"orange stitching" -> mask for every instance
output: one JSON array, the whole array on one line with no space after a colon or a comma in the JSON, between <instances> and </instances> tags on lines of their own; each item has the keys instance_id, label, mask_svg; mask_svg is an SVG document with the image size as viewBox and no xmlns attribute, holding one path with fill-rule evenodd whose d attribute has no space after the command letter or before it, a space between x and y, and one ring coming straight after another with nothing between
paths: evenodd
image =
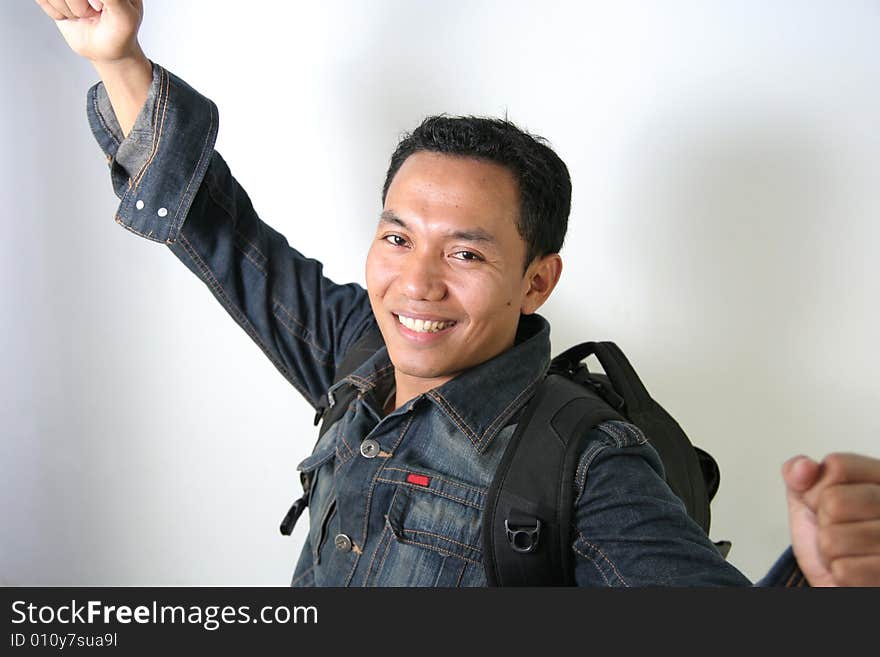
<instances>
[{"instance_id":1,"label":"orange stitching","mask_svg":"<svg viewBox=\"0 0 880 657\"><path fill-rule=\"evenodd\" d=\"M575 552L586 559L591 563L592 563L597 572L601 575L607 586L612 586L611 582L593 558L582 552L575 547L574 550Z\"/></svg>"},{"instance_id":2,"label":"orange stitching","mask_svg":"<svg viewBox=\"0 0 880 657\"><path fill-rule=\"evenodd\" d=\"M234 311L233 317L282 374L305 398L310 400L311 396L305 388L291 376L285 366L277 360L274 357L261 341L250 323L230 301L222 287L216 279L207 264L203 261L185 235L181 233L179 241L182 247L193 260L201 272L208 285L220 298L226 307Z\"/></svg>"},{"instance_id":3,"label":"orange stitching","mask_svg":"<svg viewBox=\"0 0 880 657\"><path fill-rule=\"evenodd\" d=\"M614 564L604 553L601 549L589 542L579 530L577 532L579 537L591 548L597 552L611 567L614 572L623 584L628 587L629 585L623 577L616 568Z\"/></svg>"},{"instance_id":4,"label":"orange stitching","mask_svg":"<svg viewBox=\"0 0 880 657\"><path fill-rule=\"evenodd\" d=\"M137 175L133 184L135 190L151 164L159 148L164 130L164 124L167 111L168 99L170 96L170 78L163 69L160 68L160 88L158 97L156 101L156 105L153 125L155 126L156 117L160 106L162 107L162 116L158 126L158 130L154 129L150 156Z\"/></svg>"},{"instance_id":5,"label":"orange stitching","mask_svg":"<svg viewBox=\"0 0 880 657\"><path fill-rule=\"evenodd\" d=\"M437 401L443 409L447 411L448 416L457 427L472 443L476 448L479 440L475 433L471 430L459 415L445 399L441 394L431 390L428 395Z\"/></svg>"},{"instance_id":6,"label":"orange stitching","mask_svg":"<svg viewBox=\"0 0 880 657\"><path fill-rule=\"evenodd\" d=\"M543 372L535 379L512 400L504 410L500 412L485 431L480 439L480 444L484 441L489 442L498 429L494 429L493 433L490 436L490 429L493 429L496 423L500 424L503 420L510 416L512 412L507 412L513 407L526 395L531 393L534 388L544 377Z\"/></svg>"},{"instance_id":7,"label":"orange stitching","mask_svg":"<svg viewBox=\"0 0 880 657\"><path fill-rule=\"evenodd\" d=\"M305 576L311 573L315 570L315 566L313 565L305 571L291 582L291 587L305 578Z\"/></svg>"},{"instance_id":8,"label":"orange stitching","mask_svg":"<svg viewBox=\"0 0 880 657\"><path fill-rule=\"evenodd\" d=\"M365 504L364 521L362 535L362 542L366 545L370 505L371 503L373 493L381 468L375 472L372 480ZM413 417L411 415L407 422L403 425L400 436L401 436L405 433L412 421ZM400 438L398 438L399 443Z\"/></svg>"},{"instance_id":9,"label":"orange stitching","mask_svg":"<svg viewBox=\"0 0 880 657\"><path fill-rule=\"evenodd\" d=\"M433 478L450 484L451 485L469 489L482 495L485 495L485 489L473 486L448 479L441 476L433 475L429 475ZM385 470L397 471L406 473L410 473L412 470L390 466L385 468Z\"/></svg>"},{"instance_id":10,"label":"orange stitching","mask_svg":"<svg viewBox=\"0 0 880 657\"><path fill-rule=\"evenodd\" d=\"M406 544L417 545L439 553L445 556L463 560L476 565L482 565L481 562L472 559L429 544L409 539L402 538L399 542Z\"/></svg>"},{"instance_id":11,"label":"orange stitching","mask_svg":"<svg viewBox=\"0 0 880 657\"><path fill-rule=\"evenodd\" d=\"M384 565L392 544L393 542L389 536L383 556L375 575L373 581L377 581L384 569ZM390 521L387 521L387 515L386 517L387 525L390 529ZM393 535L393 529L392 532Z\"/></svg>"},{"instance_id":12,"label":"orange stitching","mask_svg":"<svg viewBox=\"0 0 880 657\"><path fill-rule=\"evenodd\" d=\"M388 530L387 523L383 528L383 530L379 537L376 549L374 552L369 564L367 570L364 580L364 586L366 586L369 580L370 576L378 552L382 546L384 540L387 534Z\"/></svg>"},{"instance_id":13,"label":"orange stitching","mask_svg":"<svg viewBox=\"0 0 880 657\"><path fill-rule=\"evenodd\" d=\"M483 506L477 503L464 499L456 497L451 494L433 489L426 488L395 480L381 478L377 478L376 481L383 483L393 484L416 490L423 491L458 502L476 509L478 510L482 510Z\"/></svg>"},{"instance_id":14,"label":"orange stitching","mask_svg":"<svg viewBox=\"0 0 880 657\"><path fill-rule=\"evenodd\" d=\"M280 309L286 314L291 321L302 329L305 334L302 338L306 341L316 350L329 355L330 351L323 349L312 342L314 338L306 325L299 321L291 312L291 311L273 297L273 302L277 304Z\"/></svg>"},{"instance_id":15,"label":"orange stitching","mask_svg":"<svg viewBox=\"0 0 880 657\"><path fill-rule=\"evenodd\" d=\"M189 180L185 189L181 196L173 218L178 222L172 225L176 228L182 224L184 218L181 215L181 209L198 171L200 170L205 159L206 154L208 154L208 145L211 133L213 129L215 114L209 103L208 108L210 117L210 121L208 129L199 159L194 168L193 174ZM164 112L162 123L164 127ZM210 167L210 160L206 169ZM212 157L209 153L208 158Z\"/></svg>"},{"instance_id":16,"label":"orange stitching","mask_svg":"<svg viewBox=\"0 0 880 657\"><path fill-rule=\"evenodd\" d=\"M481 550L475 546L455 540L446 536L427 531L403 528L403 531L415 534L422 534L444 540L472 550L481 554Z\"/></svg>"},{"instance_id":17,"label":"orange stitching","mask_svg":"<svg viewBox=\"0 0 880 657\"><path fill-rule=\"evenodd\" d=\"M93 109L101 124L104 129L117 145L117 151L120 143L116 136L106 123L102 114L99 109L97 88L93 95ZM112 156L107 155L108 162L112 160Z\"/></svg>"}]
</instances>

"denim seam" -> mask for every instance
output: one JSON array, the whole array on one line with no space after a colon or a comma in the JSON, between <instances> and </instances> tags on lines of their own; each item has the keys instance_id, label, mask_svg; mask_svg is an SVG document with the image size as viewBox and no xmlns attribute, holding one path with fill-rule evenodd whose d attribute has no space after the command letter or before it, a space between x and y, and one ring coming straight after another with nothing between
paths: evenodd
<instances>
[{"instance_id":1,"label":"denim seam","mask_svg":"<svg viewBox=\"0 0 880 657\"><path fill-rule=\"evenodd\" d=\"M366 545L367 541L369 516L372 497L377 481L384 466L380 466L373 476L367 496L365 501L363 530L361 535L362 537L362 543ZM413 420L412 414L403 425L400 433L392 451L397 447L411 424Z\"/></svg>"},{"instance_id":2,"label":"denim seam","mask_svg":"<svg viewBox=\"0 0 880 657\"><path fill-rule=\"evenodd\" d=\"M327 494L329 500L326 508L323 512L318 525L319 529L319 534L313 548L313 558L316 563L319 562L321 549L326 541L330 518L337 512L338 501L334 482Z\"/></svg>"},{"instance_id":3,"label":"denim seam","mask_svg":"<svg viewBox=\"0 0 880 657\"><path fill-rule=\"evenodd\" d=\"M377 482L392 484L415 490L424 491L428 491L432 494L437 496L446 498L463 504L478 510L482 510L483 507L464 499L456 497L454 495L435 490L429 490L422 486L420 486L381 477L377 478Z\"/></svg>"},{"instance_id":4,"label":"denim seam","mask_svg":"<svg viewBox=\"0 0 880 657\"><path fill-rule=\"evenodd\" d=\"M329 356L331 352L316 345L314 341L313 337L307 327L303 324L292 314L290 310L276 299L272 296L272 300L288 317L293 322L302 329L304 335L299 337L311 347L315 350ZM325 365L331 366L335 365L335 361L331 362L321 361ZM284 321L273 311L273 315L281 321ZM289 331L293 332L289 326L288 328Z\"/></svg>"},{"instance_id":5,"label":"denim seam","mask_svg":"<svg viewBox=\"0 0 880 657\"><path fill-rule=\"evenodd\" d=\"M338 466L344 465L344 464L349 462L353 458L355 453L350 450L344 454L340 449L338 443L335 450L337 457L337 462Z\"/></svg>"},{"instance_id":6,"label":"denim seam","mask_svg":"<svg viewBox=\"0 0 880 657\"><path fill-rule=\"evenodd\" d=\"M127 223L121 216L117 214L114 218L117 224L118 224L127 230L139 236L147 238L151 238L152 234L152 230L148 233L144 233L136 229ZM172 242L167 241L163 243L169 246Z\"/></svg>"},{"instance_id":7,"label":"denim seam","mask_svg":"<svg viewBox=\"0 0 880 657\"><path fill-rule=\"evenodd\" d=\"M362 391L366 391L371 389L375 386L365 379L353 374L349 374L346 378L352 382L358 389Z\"/></svg>"},{"instance_id":8,"label":"denim seam","mask_svg":"<svg viewBox=\"0 0 880 657\"><path fill-rule=\"evenodd\" d=\"M306 336L302 335L292 327L286 323L284 319L277 314L273 312L273 316L289 335L298 340L306 344L309 348L318 350L324 352L320 348L316 347ZM312 357L316 363L328 367L333 367L333 362L321 358L313 353Z\"/></svg>"},{"instance_id":9,"label":"denim seam","mask_svg":"<svg viewBox=\"0 0 880 657\"><path fill-rule=\"evenodd\" d=\"M479 554L481 554L481 549L472 545L459 541L443 535L432 532L422 530L408 529L403 526L403 532L413 534L421 534L444 540L449 542L474 551Z\"/></svg>"},{"instance_id":10,"label":"denim seam","mask_svg":"<svg viewBox=\"0 0 880 657\"><path fill-rule=\"evenodd\" d=\"M374 387L375 383L379 378L383 378L386 372L394 367L393 363L389 363L375 371L371 374L366 377L354 377L356 378L360 378L367 383L370 387Z\"/></svg>"},{"instance_id":11,"label":"denim seam","mask_svg":"<svg viewBox=\"0 0 880 657\"><path fill-rule=\"evenodd\" d=\"M436 552L448 557L457 558L476 565L481 565L482 562L452 552L431 544L401 537L398 541L404 544L416 545Z\"/></svg>"},{"instance_id":12,"label":"denim seam","mask_svg":"<svg viewBox=\"0 0 880 657\"><path fill-rule=\"evenodd\" d=\"M181 226L184 219L181 215L181 209L187 197L198 172L202 170L202 165L206 158L213 149L209 147L211 132L212 134L215 118L215 114L209 103L208 110L210 121L205 137L201 153L186 187L181 195L170 226L170 230L172 234ZM163 112L162 126L164 130L164 110ZM170 90L168 94L170 97Z\"/></svg>"},{"instance_id":13,"label":"denim seam","mask_svg":"<svg viewBox=\"0 0 880 657\"><path fill-rule=\"evenodd\" d=\"M273 305L273 315L286 330L295 338L304 342L311 348L322 353L329 355L328 351L315 344L309 331L275 296L271 295L272 302L284 311L288 318L301 328L303 334L300 334L287 324L285 320L276 312ZM261 263L257 262L248 251L234 245L254 266L266 279L269 275ZM234 215L232 211L217 200L212 190L213 186L210 182L207 186L209 196L234 220ZM266 259L260 251L244 238L240 232L234 230L235 234L254 248L264 260ZM316 361L325 366L333 366L336 362L332 363L315 357Z\"/></svg>"},{"instance_id":14,"label":"denim seam","mask_svg":"<svg viewBox=\"0 0 880 657\"><path fill-rule=\"evenodd\" d=\"M605 433L615 440L619 448L628 447L646 444L647 440L643 432L632 424L626 423L625 427L621 427L619 421L608 421L598 424L597 428ZM634 437L636 442L631 441Z\"/></svg>"},{"instance_id":15,"label":"denim seam","mask_svg":"<svg viewBox=\"0 0 880 657\"><path fill-rule=\"evenodd\" d=\"M221 187L218 183L216 174L212 174L210 177L210 182L212 186L211 192L213 197L216 193L215 201L230 213L229 209L235 206L231 196L228 195ZM243 236L241 233L236 230L236 234Z\"/></svg>"},{"instance_id":16,"label":"denim seam","mask_svg":"<svg viewBox=\"0 0 880 657\"><path fill-rule=\"evenodd\" d=\"M615 565L602 550L588 541L578 529L577 533L579 538L589 547L598 553L601 557L611 568L616 576L625 587L629 587L629 585L617 569ZM578 553L590 559L576 548L575 548ZM598 565L596 565L596 566L598 570Z\"/></svg>"},{"instance_id":17,"label":"denim seam","mask_svg":"<svg viewBox=\"0 0 880 657\"><path fill-rule=\"evenodd\" d=\"M463 563L455 584L455 588L460 588L463 580L464 574L467 568L467 563Z\"/></svg>"},{"instance_id":18,"label":"denim seam","mask_svg":"<svg viewBox=\"0 0 880 657\"><path fill-rule=\"evenodd\" d=\"M348 444L344 436L344 432L340 430L338 433L340 440L342 444L345 448L349 457L354 456L354 451ZM354 402L349 407L346 415L353 410Z\"/></svg>"},{"instance_id":19,"label":"denim seam","mask_svg":"<svg viewBox=\"0 0 880 657\"><path fill-rule=\"evenodd\" d=\"M606 586L611 587L612 583L599 565L594 558L586 554L580 550L576 547L574 547L574 551L579 555L584 558L593 565L596 571L598 572L605 582Z\"/></svg>"},{"instance_id":20,"label":"denim seam","mask_svg":"<svg viewBox=\"0 0 880 657\"><path fill-rule=\"evenodd\" d=\"M115 143L118 149L120 142L107 124L99 108L98 97L97 90L93 95L93 109L95 114L100 122L102 127ZM112 161L112 156L107 155L108 161Z\"/></svg>"},{"instance_id":21,"label":"denim seam","mask_svg":"<svg viewBox=\"0 0 880 657\"><path fill-rule=\"evenodd\" d=\"M600 452L610 446L606 444L601 444L591 443L584 452L575 480L577 487L577 494L576 499L578 499L583 492L586 481L586 473L593 461Z\"/></svg>"},{"instance_id":22,"label":"denim seam","mask_svg":"<svg viewBox=\"0 0 880 657\"><path fill-rule=\"evenodd\" d=\"M508 405L505 409L500 412L489 426L484 432L480 442L484 441L487 443L492 439L501 427L503 420L507 419L521 402L521 399L525 396L530 396L539 382L545 378L543 372L525 387ZM496 423L499 426L495 427ZM479 451L482 451L482 447Z\"/></svg>"},{"instance_id":23,"label":"denim seam","mask_svg":"<svg viewBox=\"0 0 880 657\"><path fill-rule=\"evenodd\" d=\"M307 575L313 572L315 568L314 564L290 582L291 586L295 586L299 582L303 580Z\"/></svg>"},{"instance_id":24,"label":"denim seam","mask_svg":"<svg viewBox=\"0 0 880 657\"><path fill-rule=\"evenodd\" d=\"M792 567L792 571L784 585L786 587L802 587L804 582L805 577L802 572L796 564Z\"/></svg>"},{"instance_id":25,"label":"denim seam","mask_svg":"<svg viewBox=\"0 0 880 657\"><path fill-rule=\"evenodd\" d=\"M471 442L475 448L478 448L479 438L470 428L457 412L438 391L432 390L426 394L436 400L447 413L450 418L457 427Z\"/></svg>"},{"instance_id":26,"label":"denim seam","mask_svg":"<svg viewBox=\"0 0 880 657\"><path fill-rule=\"evenodd\" d=\"M153 123L154 130L150 154L147 160L133 180L129 178L129 189L137 189L138 185L153 161L160 146L164 130L164 126L168 103L170 84L170 78L164 70L160 68L160 78L159 91L154 112ZM161 120L158 118L160 106L161 108Z\"/></svg>"},{"instance_id":27,"label":"denim seam","mask_svg":"<svg viewBox=\"0 0 880 657\"><path fill-rule=\"evenodd\" d=\"M375 549L368 565L362 586L367 586L373 566L375 562L378 553L382 547L385 541L388 529L387 523L383 526L383 530L380 535Z\"/></svg>"},{"instance_id":28,"label":"denim seam","mask_svg":"<svg viewBox=\"0 0 880 657\"><path fill-rule=\"evenodd\" d=\"M203 275L211 288L217 293L225 307L232 312L233 316L239 324L258 345L269 359L298 391L315 406L308 391L290 375L286 367L276 359L266 347L246 317L242 316L238 310L229 300L222 286L216 279L211 270L198 254L183 232L178 239L182 246L201 270Z\"/></svg>"},{"instance_id":29,"label":"denim seam","mask_svg":"<svg viewBox=\"0 0 880 657\"><path fill-rule=\"evenodd\" d=\"M287 324L284 319L275 310L273 305L273 315L291 336L306 343L309 347L329 356L330 352L318 346L314 341L309 331L275 296L270 295L272 302L284 311L288 318L301 328L303 334L300 334ZM219 186L214 181L214 176L209 174L206 187L209 195L220 208L224 210L229 217L234 220L235 216L231 208L215 197L215 191L219 191ZM248 251L234 245L257 269L264 277L268 278L268 274L261 263L257 262ZM234 234L249 245L267 262L267 259L260 250L244 237L242 233L233 229ZM330 367L334 366L336 362L329 362L313 355L316 361L322 365Z\"/></svg>"},{"instance_id":30,"label":"denim seam","mask_svg":"<svg viewBox=\"0 0 880 657\"><path fill-rule=\"evenodd\" d=\"M253 243L241 232L237 228L233 227L233 231L236 238L243 243L258 255L262 262L258 263L254 256L248 251L242 248L241 251L249 257L253 262L259 266L261 271L266 272L262 265L268 261L268 258L261 251L258 246ZM220 201L215 200L220 206Z\"/></svg>"},{"instance_id":31,"label":"denim seam","mask_svg":"<svg viewBox=\"0 0 880 657\"><path fill-rule=\"evenodd\" d=\"M441 476L429 475L434 479L447 483L453 486L459 487L473 491L481 495L485 495L485 489L454 481L445 478ZM411 469L401 468L390 466L385 468L385 470L403 472L408 474L413 472Z\"/></svg>"},{"instance_id":32,"label":"denim seam","mask_svg":"<svg viewBox=\"0 0 880 657\"><path fill-rule=\"evenodd\" d=\"M391 536L393 536L393 530L388 536L388 537L383 556L379 564L373 581L377 581L384 569L384 565L393 543ZM386 530L390 529L390 520L386 517Z\"/></svg>"}]
</instances>

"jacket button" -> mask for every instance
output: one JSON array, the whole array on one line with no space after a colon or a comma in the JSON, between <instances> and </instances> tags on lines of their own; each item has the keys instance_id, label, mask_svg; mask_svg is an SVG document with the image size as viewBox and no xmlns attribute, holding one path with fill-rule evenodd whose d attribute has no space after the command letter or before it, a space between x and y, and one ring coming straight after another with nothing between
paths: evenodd
<instances>
[{"instance_id":1,"label":"jacket button","mask_svg":"<svg viewBox=\"0 0 880 657\"><path fill-rule=\"evenodd\" d=\"M360 452L363 457L368 458L373 458L378 455L380 448L379 444L376 440L368 439L362 442L360 446Z\"/></svg>"},{"instance_id":2,"label":"jacket button","mask_svg":"<svg viewBox=\"0 0 880 657\"><path fill-rule=\"evenodd\" d=\"M346 535L341 533L335 536L334 542L336 549L342 552L349 552L352 548L352 540Z\"/></svg>"}]
</instances>

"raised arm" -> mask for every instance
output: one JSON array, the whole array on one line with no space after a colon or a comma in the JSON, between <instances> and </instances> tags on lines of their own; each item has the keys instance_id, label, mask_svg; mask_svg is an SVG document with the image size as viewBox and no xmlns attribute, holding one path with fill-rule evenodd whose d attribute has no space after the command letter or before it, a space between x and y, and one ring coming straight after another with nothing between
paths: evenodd
<instances>
[{"instance_id":1,"label":"raised arm","mask_svg":"<svg viewBox=\"0 0 880 657\"><path fill-rule=\"evenodd\" d=\"M40 0L39 4L52 17L75 52L91 59L103 80L88 91L87 113L92 130L107 159L115 192L120 200L115 220L132 233L167 246L202 282L288 381L315 407L333 380L335 368L354 341L375 323L365 289L356 284L338 285L324 276L321 262L305 257L289 245L286 238L259 218L247 194L214 147L218 131L218 111L215 104L172 73L145 57L136 39L142 16L142 2L136 1Z\"/></svg>"},{"instance_id":2,"label":"raised arm","mask_svg":"<svg viewBox=\"0 0 880 657\"><path fill-rule=\"evenodd\" d=\"M129 134L141 109L146 101L152 80L152 65L142 50L137 39L137 33L143 17L143 0L41 0L36 0L47 15L54 19L59 30L73 51L91 62L102 79L124 137Z\"/></svg>"}]
</instances>

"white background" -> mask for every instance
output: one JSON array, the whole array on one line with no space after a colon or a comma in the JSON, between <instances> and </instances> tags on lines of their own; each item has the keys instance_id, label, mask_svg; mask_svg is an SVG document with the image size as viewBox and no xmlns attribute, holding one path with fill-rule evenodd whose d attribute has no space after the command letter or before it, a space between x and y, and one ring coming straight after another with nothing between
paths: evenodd
<instances>
[{"instance_id":1,"label":"white background","mask_svg":"<svg viewBox=\"0 0 880 657\"><path fill-rule=\"evenodd\" d=\"M574 197L562 282L543 312L553 323L554 354L577 340L614 339L627 352L654 395L722 465L722 485L713 507L713 537L733 540L730 560L752 578L759 578L788 541L780 463L793 454L859 451L880 457L877 383L880 285L878 172L880 168L880 5L876 2L465 2L461 1L243 2L148 0L141 41L148 55L218 102L222 122L218 146L264 218L338 281L363 280L363 259L378 212L384 170L399 135L433 112L503 115L548 138L572 170ZM312 411L193 275L162 245L138 238L112 221L116 205L105 163L85 121L85 93L97 75L68 49L50 19L29 0L5 0L0 7L0 180L2 341L0 345L0 585L286 585L308 525L302 518L293 538L279 536L276 526L299 489L295 467L313 445Z\"/></svg>"}]
</instances>

